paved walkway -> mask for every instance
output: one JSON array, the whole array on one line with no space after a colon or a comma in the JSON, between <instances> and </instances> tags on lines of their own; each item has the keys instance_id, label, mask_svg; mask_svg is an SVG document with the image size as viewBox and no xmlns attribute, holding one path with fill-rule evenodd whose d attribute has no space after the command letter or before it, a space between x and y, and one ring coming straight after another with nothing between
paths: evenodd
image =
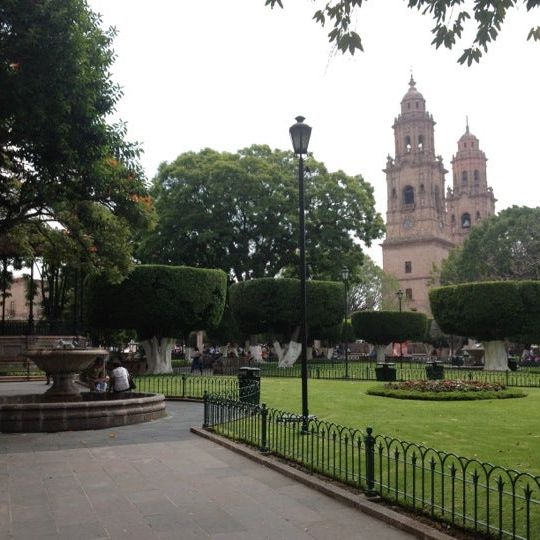
<instances>
[{"instance_id":1,"label":"paved walkway","mask_svg":"<svg viewBox=\"0 0 540 540\"><path fill-rule=\"evenodd\" d=\"M170 417L150 423L99 431L85 431L50 434L0 434L0 539L33 540L63 539L70 540L109 539L150 540L158 539L267 540L336 539L395 540L413 537L219 446L191 434L188 427L201 424L202 406L196 403L168 402ZM35 393L44 391L44 383L0 383L0 395L28 392Z\"/></svg>"}]
</instances>

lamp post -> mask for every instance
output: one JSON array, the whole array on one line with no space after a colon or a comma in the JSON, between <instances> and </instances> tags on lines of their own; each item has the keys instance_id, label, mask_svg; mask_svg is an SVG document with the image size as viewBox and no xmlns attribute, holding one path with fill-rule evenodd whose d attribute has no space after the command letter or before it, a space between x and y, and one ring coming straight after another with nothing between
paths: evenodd
<instances>
[{"instance_id":1,"label":"lamp post","mask_svg":"<svg viewBox=\"0 0 540 540\"><path fill-rule=\"evenodd\" d=\"M349 270L347 266L343 266L341 270L341 276L344 283L345 289L345 325L348 326L348 290ZM345 338L344 348L345 350L345 378L349 378L348 361L348 348L347 335L348 329L344 328Z\"/></svg>"},{"instance_id":2,"label":"lamp post","mask_svg":"<svg viewBox=\"0 0 540 540\"><path fill-rule=\"evenodd\" d=\"M308 145L311 133L311 127L303 123L305 118L301 116L296 116L296 123L289 130L294 152L299 158L298 178L299 182L299 238L300 260L299 266L300 288L300 323L301 345L301 376L302 410L302 433L308 433L308 399L307 376L307 325L306 302L306 274L305 251L305 228L304 209L305 205L304 192L304 164L303 155L307 154Z\"/></svg>"},{"instance_id":3,"label":"lamp post","mask_svg":"<svg viewBox=\"0 0 540 540\"><path fill-rule=\"evenodd\" d=\"M400 289L395 293L398 299L399 311L401 314L402 310L402 302L403 294L404 294L402 289ZM402 343L400 340L400 364L402 368L403 366Z\"/></svg>"},{"instance_id":4,"label":"lamp post","mask_svg":"<svg viewBox=\"0 0 540 540\"><path fill-rule=\"evenodd\" d=\"M402 306L403 290L400 289L395 293L398 299L399 311L400 312L402 312Z\"/></svg>"}]
</instances>

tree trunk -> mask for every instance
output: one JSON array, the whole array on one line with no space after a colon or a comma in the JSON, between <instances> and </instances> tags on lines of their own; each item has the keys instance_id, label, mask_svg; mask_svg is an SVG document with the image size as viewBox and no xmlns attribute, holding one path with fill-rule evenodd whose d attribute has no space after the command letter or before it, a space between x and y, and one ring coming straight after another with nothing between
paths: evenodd
<instances>
[{"instance_id":1,"label":"tree trunk","mask_svg":"<svg viewBox=\"0 0 540 540\"><path fill-rule=\"evenodd\" d=\"M333 347L328 347L326 350L326 357L328 360L332 360L334 349Z\"/></svg>"},{"instance_id":2,"label":"tree trunk","mask_svg":"<svg viewBox=\"0 0 540 540\"><path fill-rule=\"evenodd\" d=\"M273 344L274 351L278 359L278 366L282 367L281 366L285 352L278 341L274 341Z\"/></svg>"},{"instance_id":3,"label":"tree trunk","mask_svg":"<svg viewBox=\"0 0 540 540\"><path fill-rule=\"evenodd\" d=\"M489 341L483 342L485 363L485 370L506 371L508 367L507 355L504 341L500 340L498 341Z\"/></svg>"},{"instance_id":4,"label":"tree trunk","mask_svg":"<svg viewBox=\"0 0 540 540\"><path fill-rule=\"evenodd\" d=\"M159 374L172 373L171 352L175 342L175 338L169 338L165 337L160 339L154 336L149 340L144 341L141 343L144 349L148 365L146 373L151 374Z\"/></svg>"},{"instance_id":5,"label":"tree trunk","mask_svg":"<svg viewBox=\"0 0 540 540\"><path fill-rule=\"evenodd\" d=\"M377 363L384 363L385 361L385 353L386 345L375 345Z\"/></svg>"},{"instance_id":6,"label":"tree trunk","mask_svg":"<svg viewBox=\"0 0 540 540\"><path fill-rule=\"evenodd\" d=\"M292 367L296 361L300 357L301 351L301 347L302 349L301 343L291 340L288 345L287 351L284 356L282 360L278 365L280 367Z\"/></svg>"}]
</instances>

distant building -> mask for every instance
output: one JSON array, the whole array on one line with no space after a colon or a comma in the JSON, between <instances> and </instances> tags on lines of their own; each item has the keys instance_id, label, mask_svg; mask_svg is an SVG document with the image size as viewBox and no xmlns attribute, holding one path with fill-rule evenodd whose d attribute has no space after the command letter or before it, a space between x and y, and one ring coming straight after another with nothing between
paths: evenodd
<instances>
[{"instance_id":1,"label":"distant building","mask_svg":"<svg viewBox=\"0 0 540 540\"><path fill-rule=\"evenodd\" d=\"M426 110L425 99L415 86L415 82L411 76L408 90L401 102L401 114L394 120L395 157L388 156L385 169L387 186L387 234L383 244L383 270L397 278L404 293L404 306L409 309L430 313L428 290L433 280L432 270L434 264L439 267L453 247L460 244L473 226L495 212L495 198L492 190L487 183L485 154L479 147L479 140L470 133L468 123L464 135L458 140L458 150L452 160L453 176L453 187L445 189L445 175L448 171L444 167L442 157L435 153L434 129L435 123L432 115Z\"/></svg>"},{"instance_id":2,"label":"distant building","mask_svg":"<svg viewBox=\"0 0 540 540\"><path fill-rule=\"evenodd\" d=\"M29 303L26 297L26 280L22 277L16 277L7 292L11 295L6 298L5 313L5 320L16 320L23 321L28 319L29 313ZM38 281L36 281L37 289L33 304L33 314L35 320L39 320L41 316L41 292ZM0 311L1 309L2 298L0 291Z\"/></svg>"}]
</instances>

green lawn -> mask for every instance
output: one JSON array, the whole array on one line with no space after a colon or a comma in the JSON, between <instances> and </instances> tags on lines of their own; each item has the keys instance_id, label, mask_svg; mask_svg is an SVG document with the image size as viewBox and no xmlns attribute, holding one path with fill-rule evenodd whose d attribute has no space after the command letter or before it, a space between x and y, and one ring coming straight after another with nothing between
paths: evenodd
<instances>
[{"instance_id":1,"label":"green lawn","mask_svg":"<svg viewBox=\"0 0 540 540\"><path fill-rule=\"evenodd\" d=\"M439 450L504 466L540 476L540 389L526 388L527 397L515 399L453 402L442 402L402 400L366 395L366 389L378 383L372 382L309 380L309 413L327 421L365 430L365 426L372 426L375 434L383 434L433 447ZM272 407L292 412L301 412L300 379L263 378L261 401Z\"/></svg>"}]
</instances>

